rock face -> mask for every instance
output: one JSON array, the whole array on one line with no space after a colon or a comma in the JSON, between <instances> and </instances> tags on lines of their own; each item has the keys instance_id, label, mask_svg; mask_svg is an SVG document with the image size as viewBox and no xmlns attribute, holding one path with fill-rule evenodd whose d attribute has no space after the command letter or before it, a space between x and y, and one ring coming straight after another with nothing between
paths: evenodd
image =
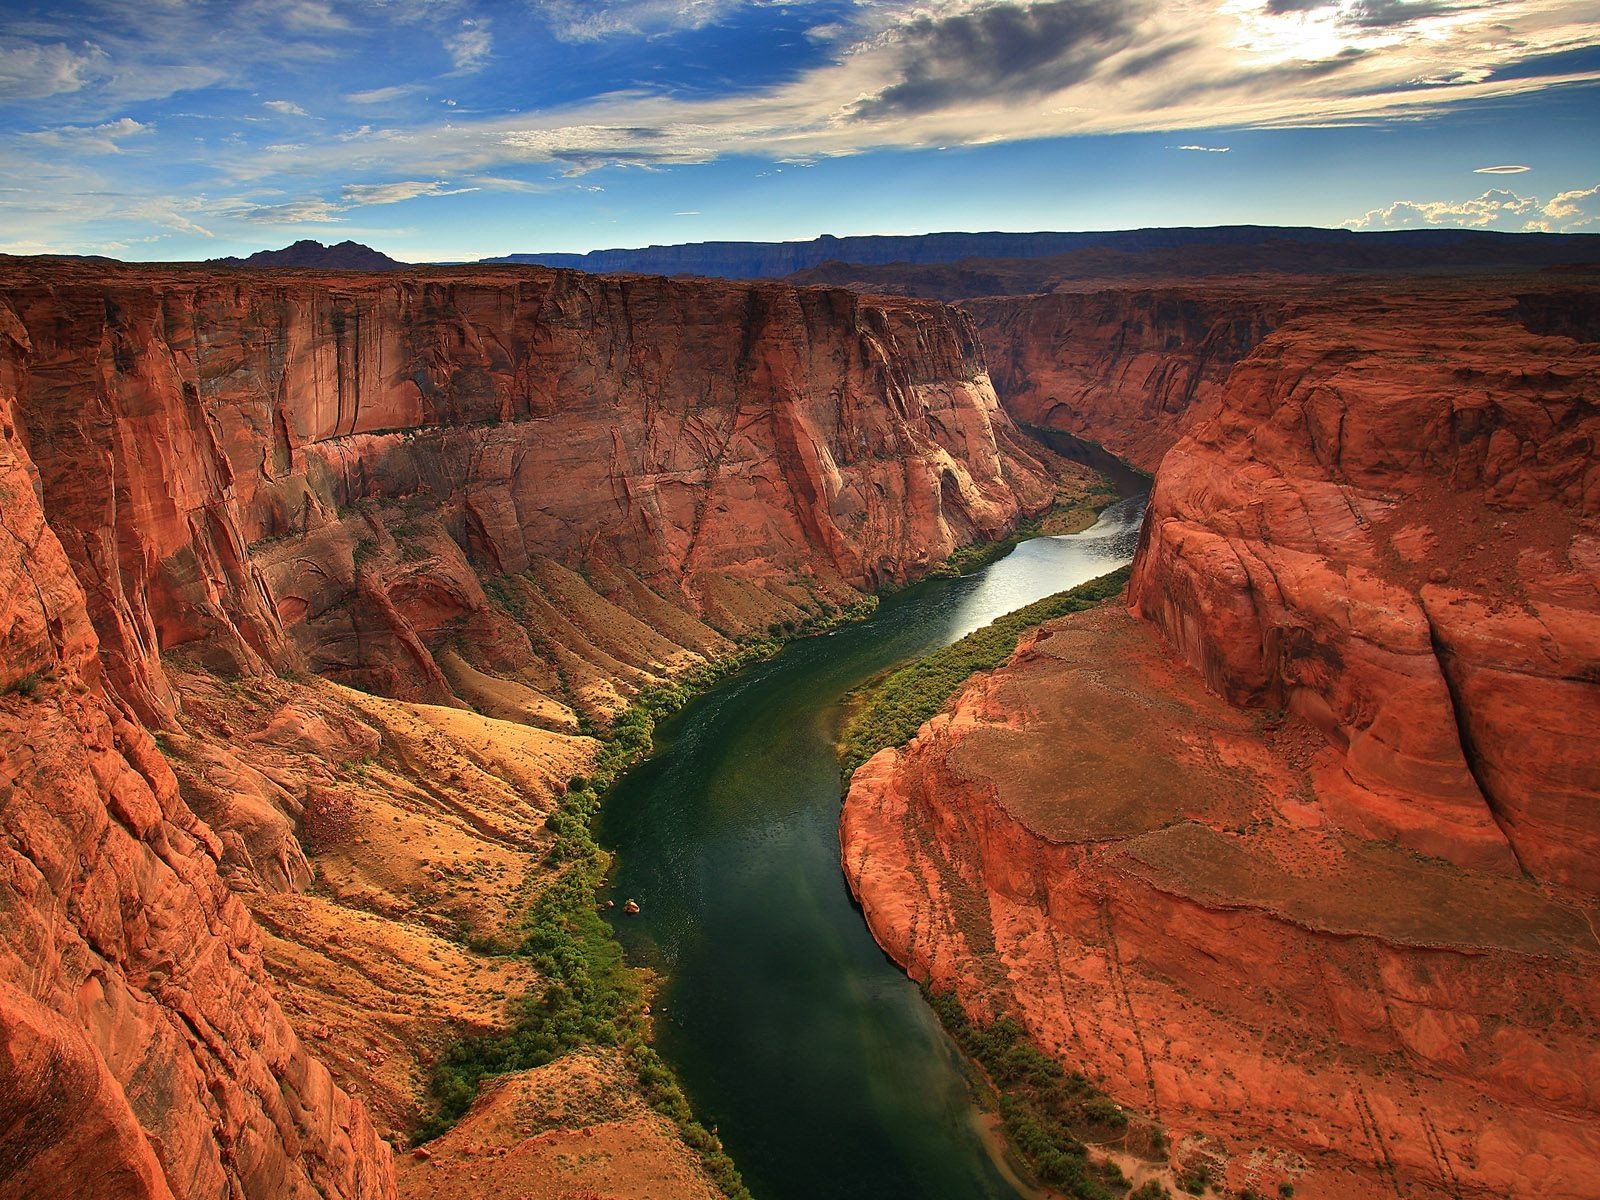
<instances>
[{"instance_id":1,"label":"rock face","mask_svg":"<svg viewBox=\"0 0 1600 1200\"><path fill-rule=\"evenodd\" d=\"M1125 612L1115 607L1045 625L1000 672L978 678L905 749L882 751L853 778L842 824L845 870L879 940L913 975L956 989L972 1012L1017 1012L1042 1044L1168 1124L1179 1164L1209 1161L1233 1187L1314 1197L1508 1195L1600 1197L1600 1102L1589 1080L1599 1053L1600 723L1600 462L1595 456L1599 359L1582 311L1503 290L1452 284L1385 292L1291 316L1239 358L1160 463ZM1138 405L1150 394L1143 375L1120 397Z\"/></svg>"},{"instance_id":2,"label":"rock face","mask_svg":"<svg viewBox=\"0 0 1600 1200\"><path fill-rule=\"evenodd\" d=\"M637 688L729 651L729 637L812 618L1049 504L1055 487L1043 458L1024 449L997 405L968 322L936 304L866 302L848 293L586 278L533 269L317 278L12 260L0 266L0 865L0 1195L382 1197L395 1194L388 1144L413 1123L432 1056L463 1029L492 1029L507 1020L505 1000L539 981L465 943L503 933L553 837L544 821L570 776L588 770L595 743L575 734L579 711L603 721ZM647 1120L612 1149L694 1173L680 1143Z\"/></svg>"},{"instance_id":3,"label":"rock face","mask_svg":"<svg viewBox=\"0 0 1600 1200\"><path fill-rule=\"evenodd\" d=\"M974 300L963 303L978 327L995 386L1009 414L1026 425L1095 442L1143 470L1153 472L1168 449L1189 426L1213 411L1234 367L1293 312L1312 306L1304 283L1270 287L1230 284L1066 291L1044 296Z\"/></svg>"},{"instance_id":4,"label":"rock face","mask_svg":"<svg viewBox=\"0 0 1600 1200\"><path fill-rule=\"evenodd\" d=\"M40 506L15 395L16 375L8 375L0 407L0 510L4 513L0 625L0 808L7 837L0 846L0 905L6 924L0 967L0 1192L8 1196L158 1197L215 1195L388 1197L394 1195L389 1148L377 1138L363 1106L335 1085L327 1069L307 1052L273 996L257 931L245 907L218 875L219 838L182 800L176 779L146 729L103 688L96 638L73 567Z\"/></svg>"},{"instance_id":5,"label":"rock face","mask_svg":"<svg viewBox=\"0 0 1600 1200\"><path fill-rule=\"evenodd\" d=\"M172 705L148 647L185 648L226 669L306 663L319 674L408 698L443 700L452 694L438 645L493 646L475 668L549 675L552 665L485 598L478 576L523 575L541 558L593 563L640 579L674 604L735 633L915 571L1049 501L1051 484L998 409L969 326L949 310L915 302L868 303L848 293L592 278L534 270L317 281L123 271L107 280L68 268L66 279L16 277L8 290L11 318L31 347L21 410L38 462L50 516L90 583L91 607L116 685L147 715ZM81 480L109 474L116 486L86 490Z\"/></svg>"},{"instance_id":6,"label":"rock face","mask_svg":"<svg viewBox=\"0 0 1600 1200\"><path fill-rule=\"evenodd\" d=\"M1129 598L1219 694L1237 703L1287 709L1313 722L1343 753L1342 767L1318 789L1348 827L1468 866L1527 872L1539 880L1600 893L1600 468L1599 351L1569 337L1536 334L1506 314L1504 301L1453 296L1377 298L1360 314L1323 313L1268 340L1232 374L1218 414L1197 424L1162 462Z\"/></svg>"}]
</instances>

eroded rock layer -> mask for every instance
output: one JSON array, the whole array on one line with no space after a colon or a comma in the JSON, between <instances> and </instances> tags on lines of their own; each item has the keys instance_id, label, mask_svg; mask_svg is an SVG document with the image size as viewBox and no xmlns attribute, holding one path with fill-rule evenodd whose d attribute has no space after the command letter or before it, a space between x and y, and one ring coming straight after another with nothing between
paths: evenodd
<instances>
[{"instance_id":1,"label":"eroded rock layer","mask_svg":"<svg viewBox=\"0 0 1600 1200\"><path fill-rule=\"evenodd\" d=\"M1055 469L1022 446L996 402L966 319L933 303L869 302L849 294L512 270L325 277L16 260L0 265L0 824L0 913L0 1193L36 1196L392 1196L389 1145L413 1128L433 1056L462 1031L500 1027L510 999L539 985L524 963L477 953L546 880L547 814L595 753L579 716L602 722L637 690L730 651L734 637L802 624L1051 503ZM707 1190L696 1159L659 1117L625 1103L603 1118L615 1177L663 1171ZM594 1186L583 1160L560 1154L543 1165L556 1190ZM517 1129L538 1130L537 1086L518 1082Z\"/></svg>"},{"instance_id":2,"label":"eroded rock layer","mask_svg":"<svg viewBox=\"0 0 1600 1200\"><path fill-rule=\"evenodd\" d=\"M855 774L843 817L844 867L878 939L914 975L957 990L974 1013L1016 1012L1040 1041L1170 1127L1179 1166L1207 1162L1236 1189L1295 1184L1297 1196L1600 1196L1600 1099L1591 1083L1600 1057L1600 874L1600 539L1600 357L1588 335L1528 296L1452 286L1360 295L1360 303L1287 320L1240 359L1160 464L1125 611L1115 606L1043 626L1004 669L976 679L904 749L883 751Z\"/></svg>"},{"instance_id":3,"label":"eroded rock layer","mask_svg":"<svg viewBox=\"0 0 1600 1200\"><path fill-rule=\"evenodd\" d=\"M1011 416L1031 427L1063 433L1098 444L1141 469L1153 472L1164 454L1189 426L1213 410L1234 366L1292 314L1315 306L1311 291L1302 280L1288 280L1266 285L1227 281L1154 287L1084 287L1045 295L970 300L962 303L977 325L997 391Z\"/></svg>"}]
</instances>

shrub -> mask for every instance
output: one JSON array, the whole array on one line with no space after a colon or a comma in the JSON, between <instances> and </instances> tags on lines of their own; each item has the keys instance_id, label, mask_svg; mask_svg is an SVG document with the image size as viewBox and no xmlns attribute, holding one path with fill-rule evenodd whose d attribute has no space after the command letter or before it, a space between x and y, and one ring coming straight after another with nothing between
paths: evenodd
<instances>
[{"instance_id":1,"label":"shrub","mask_svg":"<svg viewBox=\"0 0 1600 1200\"><path fill-rule=\"evenodd\" d=\"M1115 1163L1092 1161L1084 1139L1114 1136L1126 1128L1129 1118L1082 1073L1065 1071L1061 1064L1034 1046L1019 1022L1006 1016L980 1026L970 1020L953 993L924 991L929 1003L962 1051L982 1067L999 1092L999 1108L1006 1137L1042 1184L1082 1200L1111 1200L1122 1195L1128 1183Z\"/></svg>"}]
</instances>

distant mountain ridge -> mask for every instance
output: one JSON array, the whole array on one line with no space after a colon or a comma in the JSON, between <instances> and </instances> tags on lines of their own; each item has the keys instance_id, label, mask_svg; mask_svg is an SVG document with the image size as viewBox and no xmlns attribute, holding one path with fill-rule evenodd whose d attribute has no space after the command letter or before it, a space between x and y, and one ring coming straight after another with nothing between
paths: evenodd
<instances>
[{"instance_id":1,"label":"distant mountain ridge","mask_svg":"<svg viewBox=\"0 0 1600 1200\"><path fill-rule=\"evenodd\" d=\"M406 268L412 265L392 258L366 245L348 239L330 246L312 239L303 239L279 250L262 250L243 258L232 256L207 260L207 265L265 268L299 268L343 270L386 271Z\"/></svg>"},{"instance_id":2,"label":"distant mountain ridge","mask_svg":"<svg viewBox=\"0 0 1600 1200\"><path fill-rule=\"evenodd\" d=\"M1411 266L1546 266L1600 257L1600 238L1582 235L1514 234L1478 230L1434 229L1358 233L1343 229L1241 225L1085 232L983 233L946 232L921 235L823 236L812 240L774 243L722 241L574 253L520 253L482 260L487 263L517 263L572 268L594 273L687 274L727 278L783 277L837 262L875 267L892 264L935 265L975 259L1039 259L1092 249L1150 256L1204 246L1218 249L1257 247L1269 242L1277 246L1325 251L1309 257L1369 267L1391 247Z\"/></svg>"}]
</instances>

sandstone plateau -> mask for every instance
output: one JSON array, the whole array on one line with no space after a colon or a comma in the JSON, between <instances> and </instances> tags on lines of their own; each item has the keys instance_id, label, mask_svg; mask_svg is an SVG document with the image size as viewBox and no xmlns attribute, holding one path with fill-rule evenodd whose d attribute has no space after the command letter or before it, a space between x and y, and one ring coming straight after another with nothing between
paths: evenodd
<instances>
[{"instance_id":1,"label":"sandstone plateau","mask_svg":"<svg viewBox=\"0 0 1600 1200\"><path fill-rule=\"evenodd\" d=\"M415 1127L432 1058L462 1031L499 1028L512 998L538 983L524 963L469 948L501 932L548 877L546 816L596 752L591 738L637 689L729 652L735 638L816 619L881 583L911 579L962 544L1003 533L1056 498L1061 465L1022 440L997 404L969 318L940 305L791 287L612 278L521 268L345 275L5 259L0 267L0 905L0 1195L38 1197L390 1197L396 1187L391 1146ZM608 1195L707 1194L698 1161L655 1113L610 1094L619 1065L600 1055L503 1082L434 1160L407 1160L406 1194L477 1196L537 1178L554 1195L605 1185ZM559 1130L586 1139L582 1156L549 1147Z\"/></svg>"},{"instance_id":2,"label":"sandstone plateau","mask_svg":"<svg viewBox=\"0 0 1600 1200\"><path fill-rule=\"evenodd\" d=\"M916 977L955 990L973 1014L1016 1013L1040 1043L1168 1127L1178 1167L1204 1163L1233 1189L1311 1197L1600 1197L1600 686L1600 291L1547 279L1340 282L1253 298L1232 281L1170 293L1128 288L973 304L1002 394L1024 420L1107 443L1157 472L1126 603L1046 624L1024 640L1008 666L974 679L905 748L883 750L854 775L842 820L844 870L880 943Z\"/></svg>"}]
</instances>

